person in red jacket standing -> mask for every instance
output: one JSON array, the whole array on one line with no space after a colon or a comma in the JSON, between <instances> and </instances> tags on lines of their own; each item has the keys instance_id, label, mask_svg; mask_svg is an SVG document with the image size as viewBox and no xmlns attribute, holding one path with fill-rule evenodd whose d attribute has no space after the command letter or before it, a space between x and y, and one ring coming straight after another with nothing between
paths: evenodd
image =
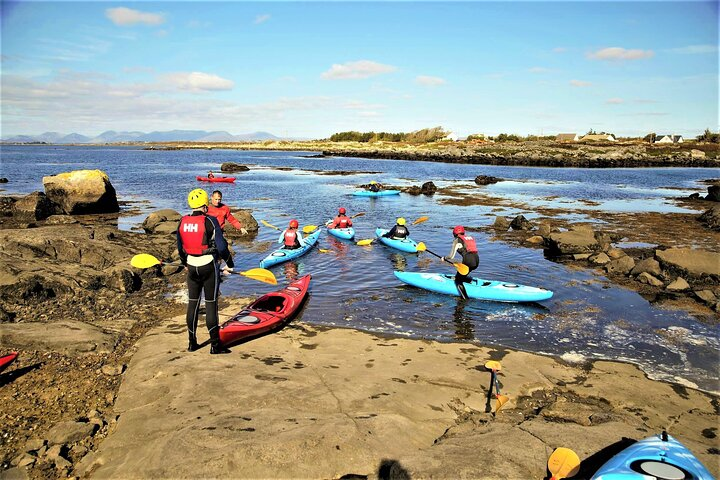
<instances>
[{"instance_id":1,"label":"person in red jacket standing","mask_svg":"<svg viewBox=\"0 0 720 480\"><path fill-rule=\"evenodd\" d=\"M338 228L342 229L344 228L348 228L352 226L352 221L346 214L346 210L344 207L340 207L338 211L338 215L327 225L327 228L333 229Z\"/></svg>"},{"instance_id":2,"label":"person in red jacket standing","mask_svg":"<svg viewBox=\"0 0 720 480\"><path fill-rule=\"evenodd\" d=\"M459 225L454 227L453 232L454 239L449 256L442 257L443 262L446 260L451 261L458 252L462 257L462 263L469 268L468 274L462 275L458 271L454 280L460 294L463 299L467 299L468 296L463 283L470 283L473 279L468 275L479 266L479 258L478 251L475 239L471 236L467 235L463 226Z\"/></svg>"},{"instance_id":3,"label":"person in red jacket standing","mask_svg":"<svg viewBox=\"0 0 720 480\"><path fill-rule=\"evenodd\" d=\"M232 214L229 207L222 203L222 194L219 190L215 190L212 194L210 206L209 204L207 214L216 218L221 228L224 232L226 222L232 225L241 232L242 235L246 235L249 233L236 218Z\"/></svg>"}]
</instances>

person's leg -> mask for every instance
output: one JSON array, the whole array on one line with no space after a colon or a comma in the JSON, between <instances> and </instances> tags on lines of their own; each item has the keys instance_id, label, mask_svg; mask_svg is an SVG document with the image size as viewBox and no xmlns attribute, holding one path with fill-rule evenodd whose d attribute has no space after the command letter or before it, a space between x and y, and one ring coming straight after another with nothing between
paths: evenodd
<instances>
[{"instance_id":1,"label":"person's leg","mask_svg":"<svg viewBox=\"0 0 720 480\"><path fill-rule=\"evenodd\" d=\"M198 347L196 333L198 318L198 314L202 285L196 267L188 266L187 280L188 294L189 300L186 315L186 320L188 331L188 351L195 351Z\"/></svg>"},{"instance_id":2,"label":"person's leg","mask_svg":"<svg viewBox=\"0 0 720 480\"><path fill-rule=\"evenodd\" d=\"M466 290L463 283L467 283L467 276L461 275L458 271L456 273L454 281L460 295L464 300L469 298L467 294Z\"/></svg>"},{"instance_id":3,"label":"person's leg","mask_svg":"<svg viewBox=\"0 0 720 480\"><path fill-rule=\"evenodd\" d=\"M210 337L211 347L210 354L229 353L229 351L221 346L219 334L218 315L219 277L219 268L217 262L212 262L205 266L201 267L203 273L206 313L206 323Z\"/></svg>"}]
</instances>

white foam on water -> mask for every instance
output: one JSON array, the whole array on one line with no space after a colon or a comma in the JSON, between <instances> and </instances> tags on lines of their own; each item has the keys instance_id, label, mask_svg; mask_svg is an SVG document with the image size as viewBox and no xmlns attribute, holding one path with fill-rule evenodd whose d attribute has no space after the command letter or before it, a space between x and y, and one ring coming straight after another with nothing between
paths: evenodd
<instances>
[{"instance_id":1,"label":"white foam on water","mask_svg":"<svg viewBox=\"0 0 720 480\"><path fill-rule=\"evenodd\" d=\"M587 357L579 353L572 351L573 352L568 352L561 355L561 359L569 363L580 364L587 362Z\"/></svg>"}]
</instances>

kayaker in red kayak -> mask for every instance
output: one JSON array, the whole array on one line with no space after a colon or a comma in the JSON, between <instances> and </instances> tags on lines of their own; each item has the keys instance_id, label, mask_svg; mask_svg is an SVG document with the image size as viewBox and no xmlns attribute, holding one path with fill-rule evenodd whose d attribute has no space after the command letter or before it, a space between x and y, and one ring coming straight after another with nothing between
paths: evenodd
<instances>
[{"instance_id":1,"label":"kayaker in red kayak","mask_svg":"<svg viewBox=\"0 0 720 480\"><path fill-rule=\"evenodd\" d=\"M208 171L207 178L210 179L215 178L214 173L212 171Z\"/></svg>"},{"instance_id":2,"label":"kayaker in red kayak","mask_svg":"<svg viewBox=\"0 0 720 480\"><path fill-rule=\"evenodd\" d=\"M246 235L249 233L236 218L232 214L229 207L222 203L222 194L220 190L216 190L212 193L210 205L208 207L208 214L216 218L221 228L224 232L226 222L232 225L241 232L242 235Z\"/></svg>"},{"instance_id":3,"label":"kayaker in red kayak","mask_svg":"<svg viewBox=\"0 0 720 480\"><path fill-rule=\"evenodd\" d=\"M451 246L450 256L442 257L442 261L452 261L457 253L461 254L462 259L462 263L470 269L467 275L461 275L459 271L456 273L454 281L462 298L467 299L468 297L463 283L470 283L472 279L469 274L479 266L479 258L478 251L475 239L471 236L467 235L463 226L459 225L454 227L453 232L454 240Z\"/></svg>"},{"instance_id":4,"label":"kayaker in red kayak","mask_svg":"<svg viewBox=\"0 0 720 480\"><path fill-rule=\"evenodd\" d=\"M289 223L289 227L281 233L278 242L284 244L284 249L294 249L299 248L305 245L301 232L297 230L299 226L297 219L292 219Z\"/></svg>"},{"instance_id":5,"label":"kayaker in red kayak","mask_svg":"<svg viewBox=\"0 0 720 480\"><path fill-rule=\"evenodd\" d=\"M218 324L218 304L220 271L219 260L225 260L228 270L232 271L234 263L221 229L216 219L207 215L208 205L208 194L202 189L194 189L188 196L188 205L193 210L191 214L182 217L177 232L177 246L182 263L187 269L187 281L189 301L186 316L189 341L188 352L199 349L196 336L200 299L203 292L205 296L206 318L206 325L210 334L211 354L229 353L230 351L222 346L219 335Z\"/></svg>"},{"instance_id":6,"label":"kayaker in red kayak","mask_svg":"<svg viewBox=\"0 0 720 480\"><path fill-rule=\"evenodd\" d=\"M383 237L395 239L404 239L409 237L410 233L406 226L406 222L405 218L401 217L396 220L396 225L391 228L388 232L383 235Z\"/></svg>"},{"instance_id":7,"label":"kayaker in red kayak","mask_svg":"<svg viewBox=\"0 0 720 480\"><path fill-rule=\"evenodd\" d=\"M352 226L352 221L346 214L346 210L343 206L338 209L338 214L326 228L332 229L339 228L348 228Z\"/></svg>"}]
</instances>

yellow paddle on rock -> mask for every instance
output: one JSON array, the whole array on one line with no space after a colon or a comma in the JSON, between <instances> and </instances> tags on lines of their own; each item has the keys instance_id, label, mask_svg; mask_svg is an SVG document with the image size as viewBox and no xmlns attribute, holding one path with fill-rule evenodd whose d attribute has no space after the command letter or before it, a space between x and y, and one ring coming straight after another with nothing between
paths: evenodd
<instances>
[{"instance_id":1,"label":"yellow paddle on rock","mask_svg":"<svg viewBox=\"0 0 720 480\"><path fill-rule=\"evenodd\" d=\"M378 238L375 238L371 239L364 239L357 242L356 241L356 245L363 246L365 246L373 244L377 239ZM429 218L428 216L422 216L412 222L412 225L416 225L424 222L430 219ZM420 251L419 248L418 251Z\"/></svg>"},{"instance_id":2,"label":"yellow paddle on rock","mask_svg":"<svg viewBox=\"0 0 720 480\"><path fill-rule=\"evenodd\" d=\"M551 455L548 460L548 469L552 475L550 480L560 480L567 477L572 477L578 473L581 462L577 454L570 449L563 447L558 447Z\"/></svg>"},{"instance_id":3,"label":"yellow paddle on rock","mask_svg":"<svg viewBox=\"0 0 720 480\"><path fill-rule=\"evenodd\" d=\"M277 285L277 279L271 271L260 268L255 268L242 272L236 271L229 272L229 273L241 275L258 281L274 285ZM164 263L152 255L143 253L134 256L130 262L133 267L140 269L146 269L158 265L164 264ZM166 264L169 265L176 265L174 264Z\"/></svg>"},{"instance_id":4,"label":"yellow paddle on rock","mask_svg":"<svg viewBox=\"0 0 720 480\"><path fill-rule=\"evenodd\" d=\"M490 401L492 395L493 387L495 388L496 408L494 414L496 414L509 399L509 397L500 393L499 382L497 373L502 369L500 362L491 360L484 364L485 368L491 371L491 381L488 393L488 401L486 405L486 411L489 411Z\"/></svg>"}]
</instances>

